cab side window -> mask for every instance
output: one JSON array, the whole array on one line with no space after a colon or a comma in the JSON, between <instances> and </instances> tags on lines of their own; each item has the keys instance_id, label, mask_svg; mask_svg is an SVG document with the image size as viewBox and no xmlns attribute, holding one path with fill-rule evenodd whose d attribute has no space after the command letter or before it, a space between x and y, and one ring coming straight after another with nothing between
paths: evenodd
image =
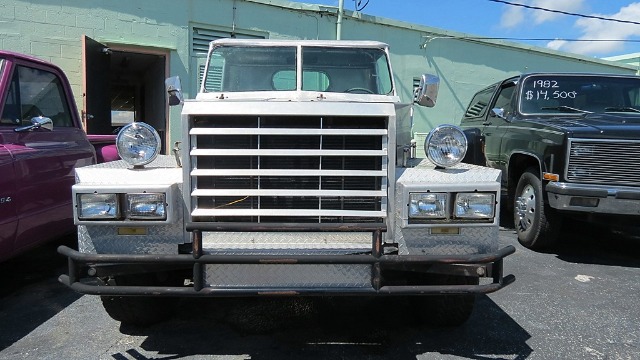
<instances>
[{"instance_id":1,"label":"cab side window","mask_svg":"<svg viewBox=\"0 0 640 360\"><path fill-rule=\"evenodd\" d=\"M495 90L495 86L493 86L482 90L475 94L467 108L464 115L464 118L470 118L481 117L485 115L487 111L492 95Z\"/></svg>"},{"instance_id":2,"label":"cab side window","mask_svg":"<svg viewBox=\"0 0 640 360\"><path fill-rule=\"evenodd\" d=\"M0 121L1 125L11 125L15 126L30 125L31 118L41 116L51 118L55 127L72 127L73 123L63 86L58 77L51 72L19 65L15 70L13 75Z\"/></svg>"},{"instance_id":3,"label":"cab side window","mask_svg":"<svg viewBox=\"0 0 640 360\"><path fill-rule=\"evenodd\" d=\"M503 85L498 94L493 108L500 108L504 110L504 115L507 116L514 112L512 98L516 88L515 83L509 83L504 85Z\"/></svg>"}]
</instances>

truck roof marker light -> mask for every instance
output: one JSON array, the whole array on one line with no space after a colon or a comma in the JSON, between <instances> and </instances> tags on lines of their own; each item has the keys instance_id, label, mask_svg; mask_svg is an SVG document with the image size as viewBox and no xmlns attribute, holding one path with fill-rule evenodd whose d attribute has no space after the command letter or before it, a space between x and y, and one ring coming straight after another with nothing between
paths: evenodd
<instances>
[{"instance_id":1,"label":"truck roof marker light","mask_svg":"<svg viewBox=\"0 0 640 360\"><path fill-rule=\"evenodd\" d=\"M123 127L118 134L116 139L116 143L119 156L125 161L137 168L143 167L151 162L156 158L160 151L160 137L156 130L148 124L141 122L134 122Z\"/></svg>"}]
</instances>

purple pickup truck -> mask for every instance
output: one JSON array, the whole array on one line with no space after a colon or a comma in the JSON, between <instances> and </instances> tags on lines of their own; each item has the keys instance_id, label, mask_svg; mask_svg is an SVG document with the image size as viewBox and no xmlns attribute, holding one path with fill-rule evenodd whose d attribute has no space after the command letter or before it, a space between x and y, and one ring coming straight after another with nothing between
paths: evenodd
<instances>
[{"instance_id":1,"label":"purple pickup truck","mask_svg":"<svg viewBox=\"0 0 640 360\"><path fill-rule=\"evenodd\" d=\"M115 135L87 135L83 129L68 81L61 69L53 64L31 57L7 51L0 51L0 262L34 246L74 231L71 190L75 178L74 168L117 159L114 142Z\"/></svg>"}]
</instances>

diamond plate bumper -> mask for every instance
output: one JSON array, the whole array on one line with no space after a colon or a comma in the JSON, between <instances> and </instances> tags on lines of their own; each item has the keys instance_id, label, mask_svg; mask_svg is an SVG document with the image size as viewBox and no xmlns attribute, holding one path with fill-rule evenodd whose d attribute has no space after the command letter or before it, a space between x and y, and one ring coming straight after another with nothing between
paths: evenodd
<instances>
[{"instance_id":1,"label":"diamond plate bumper","mask_svg":"<svg viewBox=\"0 0 640 360\"><path fill-rule=\"evenodd\" d=\"M193 254L158 255L106 254L88 254L79 252L64 246L58 247L58 252L68 258L69 274L60 276L58 281L81 293L99 295L164 296L199 297L301 295L317 296L338 295L427 295L491 293L508 285L516 279L513 275L503 275L503 259L516 251L511 245L489 254L457 255L405 255L387 254L382 243L381 231L374 233L371 253L364 254L335 255L220 255L204 254L197 244L199 240L196 232ZM212 265L237 265L250 266L256 269L277 269L279 274L286 274L286 268L291 266L291 271L296 272L305 267L316 270L323 267L331 269L345 269L349 272L359 272L364 267L369 278L365 285L338 281L323 283L314 282L305 284L295 282L289 283L262 284L257 281L249 286L239 286L208 284L206 268ZM93 277L106 277L117 274L123 274L124 269L136 269L140 272L187 270L193 274L192 284L185 286L156 286L152 284L137 286L102 286L84 280ZM412 282L405 284L395 281L389 281L390 274L398 271L405 273L426 273L444 275L458 275L487 277L491 282L478 285L459 285L455 284L433 285Z\"/></svg>"}]
</instances>

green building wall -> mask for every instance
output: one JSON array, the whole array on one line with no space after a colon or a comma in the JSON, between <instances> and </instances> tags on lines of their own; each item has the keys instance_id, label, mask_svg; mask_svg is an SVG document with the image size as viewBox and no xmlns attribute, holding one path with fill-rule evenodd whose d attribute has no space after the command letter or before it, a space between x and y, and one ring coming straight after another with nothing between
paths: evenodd
<instances>
[{"instance_id":1,"label":"green building wall","mask_svg":"<svg viewBox=\"0 0 640 360\"><path fill-rule=\"evenodd\" d=\"M186 96L191 98L196 92L199 57L194 48L193 29L204 29L223 34L281 39L335 39L338 8L275 0L128 0L99 1L95 0L5 0L0 3L0 48L29 54L52 62L63 68L70 79L79 109L83 108L82 36L87 36L110 46L131 46L137 48L168 52L168 74L180 76ZM458 124L466 106L474 92L491 83L518 73L534 71L562 71L618 73L635 74L635 67L627 64L567 54L540 48L499 41L484 41L469 39L470 35L346 11L342 25L341 39L383 41L390 45L393 67L401 99L411 101L414 79L425 73L432 73L442 78L437 107L430 109L418 109L415 114L414 133L424 133L440 123ZM170 108L169 143L180 140L181 132L179 108Z\"/></svg>"}]
</instances>

